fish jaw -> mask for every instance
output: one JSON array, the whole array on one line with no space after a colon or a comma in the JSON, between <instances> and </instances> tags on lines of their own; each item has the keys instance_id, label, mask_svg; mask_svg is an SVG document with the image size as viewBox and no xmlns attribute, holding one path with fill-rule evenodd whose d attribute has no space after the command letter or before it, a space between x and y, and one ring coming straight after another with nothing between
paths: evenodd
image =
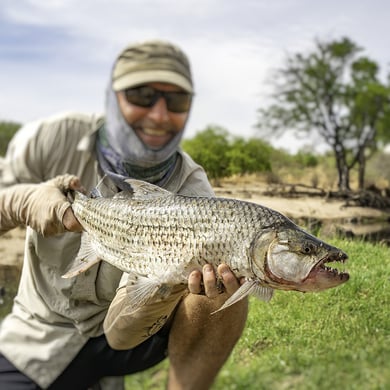
<instances>
[{"instance_id":1,"label":"fish jaw","mask_svg":"<svg viewBox=\"0 0 390 390\"><path fill-rule=\"evenodd\" d=\"M335 262L345 263L348 257L343 251L322 241L302 230L293 228L284 230L277 232L275 240L270 245L266 256L264 268L265 278L271 287L283 290L294 290L304 292L313 292L325 290L342 284L349 280L349 274L327 266L326 263Z\"/></svg>"},{"instance_id":2,"label":"fish jaw","mask_svg":"<svg viewBox=\"0 0 390 390\"><path fill-rule=\"evenodd\" d=\"M349 279L349 274L346 272L341 272L334 268L329 267L324 264L331 262L338 262L345 263L348 257L346 253L334 247L335 250L331 251L327 257L321 260L313 267L308 276L301 287L300 291L310 291L312 292L325 290L329 288L335 287L348 281Z\"/></svg>"}]
</instances>

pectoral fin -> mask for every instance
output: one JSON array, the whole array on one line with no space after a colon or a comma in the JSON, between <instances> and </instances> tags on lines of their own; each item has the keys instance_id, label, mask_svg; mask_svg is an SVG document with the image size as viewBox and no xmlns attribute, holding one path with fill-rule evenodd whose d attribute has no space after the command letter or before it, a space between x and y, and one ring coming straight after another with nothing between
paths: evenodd
<instances>
[{"instance_id":1,"label":"pectoral fin","mask_svg":"<svg viewBox=\"0 0 390 390\"><path fill-rule=\"evenodd\" d=\"M234 304L249 295L253 295L262 300L268 301L272 298L273 290L272 288L267 287L259 285L258 281L247 280L222 306L221 308L210 314L216 313Z\"/></svg>"},{"instance_id":2,"label":"pectoral fin","mask_svg":"<svg viewBox=\"0 0 390 390\"><path fill-rule=\"evenodd\" d=\"M271 288L257 284L256 285L254 289L250 294L254 296L263 301L268 302L270 301L273 295L273 291L275 291Z\"/></svg>"},{"instance_id":3,"label":"pectoral fin","mask_svg":"<svg viewBox=\"0 0 390 390\"><path fill-rule=\"evenodd\" d=\"M72 265L68 271L61 277L64 278L71 278L80 274L81 273L85 272L85 271L101 261L96 254L92 247L88 234L84 231L81 236L81 242L79 251Z\"/></svg>"}]
</instances>

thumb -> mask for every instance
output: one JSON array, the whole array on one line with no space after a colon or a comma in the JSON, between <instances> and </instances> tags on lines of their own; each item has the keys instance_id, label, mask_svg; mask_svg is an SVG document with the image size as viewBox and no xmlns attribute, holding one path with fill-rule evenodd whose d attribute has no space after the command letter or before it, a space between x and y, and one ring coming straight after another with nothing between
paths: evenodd
<instances>
[{"instance_id":1,"label":"thumb","mask_svg":"<svg viewBox=\"0 0 390 390\"><path fill-rule=\"evenodd\" d=\"M68 207L65 211L64 216L63 214L62 222L66 229L66 230L74 232L81 232L83 229L81 225L75 216L71 207Z\"/></svg>"}]
</instances>

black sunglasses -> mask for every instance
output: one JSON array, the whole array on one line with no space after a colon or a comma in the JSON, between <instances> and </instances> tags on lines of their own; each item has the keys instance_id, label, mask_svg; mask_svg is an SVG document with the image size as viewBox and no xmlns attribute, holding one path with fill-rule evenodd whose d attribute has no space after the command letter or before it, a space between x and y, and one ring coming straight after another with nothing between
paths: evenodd
<instances>
[{"instance_id":1,"label":"black sunglasses","mask_svg":"<svg viewBox=\"0 0 390 390\"><path fill-rule=\"evenodd\" d=\"M165 99L166 105L168 110L175 113L183 113L189 111L192 99L193 94L187 92L165 91L156 90L156 89L150 86L142 86L134 88L130 88L123 91L128 102L135 105L146 108L151 108L158 100L161 96Z\"/></svg>"}]
</instances>

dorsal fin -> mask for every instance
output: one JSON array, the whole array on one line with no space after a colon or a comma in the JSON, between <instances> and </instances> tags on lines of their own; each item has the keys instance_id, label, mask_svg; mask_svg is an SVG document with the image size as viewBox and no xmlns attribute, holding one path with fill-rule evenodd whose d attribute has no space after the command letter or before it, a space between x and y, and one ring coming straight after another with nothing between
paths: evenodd
<instances>
[{"instance_id":1,"label":"dorsal fin","mask_svg":"<svg viewBox=\"0 0 390 390\"><path fill-rule=\"evenodd\" d=\"M124 181L132 187L133 195L132 197L135 199L142 200L158 198L164 197L173 195L172 193L158 186L149 183L144 181L133 179L127 179Z\"/></svg>"}]
</instances>

